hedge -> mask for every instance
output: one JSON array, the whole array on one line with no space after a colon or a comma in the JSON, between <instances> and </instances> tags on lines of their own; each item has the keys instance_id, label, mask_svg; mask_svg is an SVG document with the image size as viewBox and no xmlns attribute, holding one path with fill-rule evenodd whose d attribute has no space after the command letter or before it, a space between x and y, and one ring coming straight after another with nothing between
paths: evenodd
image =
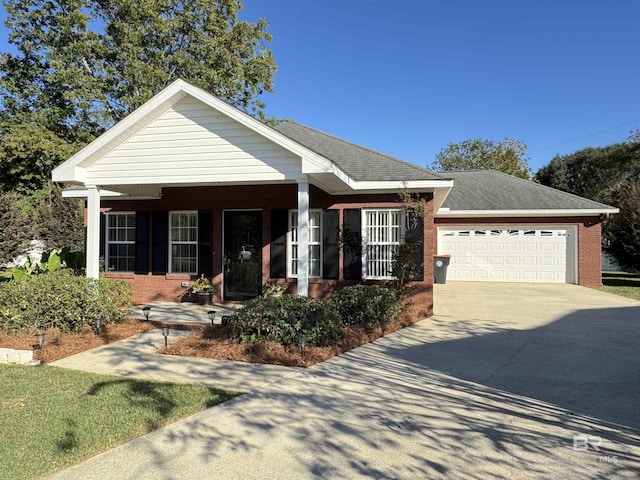
<instances>
[{"instance_id":1,"label":"hedge","mask_svg":"<svg viewBox=\"0 0 640 480\"><path fill-rule=\"evenodd\" d=\"M68 269L56 271L0 283L0 329L10 333L24 331L35 328L40 329L54 328L78 332L87 326L94 325L97 319L101 318L104 324L120 322L131 305L132 291L130 285L121 280L109 279L101 279L97 280L75 275Z\"/></svg>"}]
</instances>

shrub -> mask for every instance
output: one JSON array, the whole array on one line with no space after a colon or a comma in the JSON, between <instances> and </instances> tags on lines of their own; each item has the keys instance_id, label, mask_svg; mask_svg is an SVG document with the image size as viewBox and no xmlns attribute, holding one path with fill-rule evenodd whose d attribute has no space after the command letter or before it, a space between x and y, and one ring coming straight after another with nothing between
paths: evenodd
<instances>
[{"instance_id":1,"label":"shrub","mask_svg":"<svg viewBox=\"0 0 640 480\"><path fill-rule=\"evenodd\" d=\"M377 325L384 325L389 323L398 312L398 293L393 289L375 285L356 285L347 287L337 291L331 296L331 300L336 306L340 314L345 325L353 325L357 324L369 327Z\"/></svg>"},{"instance_id":2,"label":"shrub","mask_svg":"<svg viewBox=\"0 0 640 480\"><path fill-rule=\"evenodd\" d=\"M326 300L317 300L299 296L295 297L284 295L282 296L260 297L248 301L242 309L233 314L232 320L234 327L234 335L239 341L253 343L266 340L272 341L286 346L298 343L298 333L304 333L308 344L321 346L338 339L341 334L342 323L339 313L333 304Z\"/></svg>"},{"instance_id":3,"label":"shrub","mask_svg":"<svg viewBox=\"0 0 640 480\"><path fill-rule=\"evenodd\" d=\"M120 322L131 305L131 287L123 280L105 279L96 280L74 275L70 270L64 269L44 274L0 283L0 329L9 332L23 331L32 328L42 329L55 328L73 331L79 331L87 326L95 324L96 318L101 318L104 324Z\"/></svg>"}]
</instances>

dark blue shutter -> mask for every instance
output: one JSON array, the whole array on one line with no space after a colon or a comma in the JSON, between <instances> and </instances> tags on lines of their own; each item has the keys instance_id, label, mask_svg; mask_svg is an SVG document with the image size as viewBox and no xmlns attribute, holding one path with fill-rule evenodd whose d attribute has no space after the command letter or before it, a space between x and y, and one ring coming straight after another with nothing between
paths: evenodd
<instances>
[{"instance_id":1,"label":"dark blue shutter","mask_svg":"<svg viewBox=\"0 0 640 480\"><path fill-rule=\"evenodd\" d=\"M212 236L212 221L213 213L210 211L198 211L198 272L206 277L211 277L213 272Z\"/></svg>"},{"instance_id":2,"label":"dark blue shutter","mask_svg":"<svg viewBox=\"0 0 640 480\"><path fill-rule=\"evenodd\" d=\"M423 218L414 219L409 218L407 229L405 233L405 241L412 244L414 248L411 254L412 269L409 276L409 280L420 281L424 281L424 222Z\"/></svg>"},{"instance_id":3,"label":"dark blue shutter","mask_svg":"<svg viewBox=\"0 0 640 480\"><path fill-rule=\"evenodd\" d=\"M99 216L100 222L100 226L99 249L99 254L104 260L106 259L105 255L106 247L105 242L106 244L106 214L101 211ZM86 242L86 236L85 238L85 244ZM106 271L106 264L105 269Z\"/></svg>"},{"instance_id":4,"label":"dark blue shutter","mask_svg":"<svg viewBox=\"0 0 640 480\"><path fill-rule=\"evenodd\" d=\"M344 279L361 279L362 275L362 245L361 224L362 218L361 213L361 209L345 209L343 212L343 271Z\"/></svg>"},{"instance_id":5,"label":"dark blue shutter","mask_svg":"<svg viewBox=\"0 0 640 480\"><path fill-rule=\"evenodd\" d=\"M322 245L323 273L323 278L328 279L339 279L339 210L325 210L323 213L323 241Z\"/></svg>"},{"instance_id":6,"label":"dark blue shutter","mask_svg":"<svg viewBox=\"0 0 640 480\"><path fill-rule=\"evenodd\" d=\"M152 214L152 274L159 275L167 273L168 241L168 211L154 211Z\"/></svg>"},{"instance_id":7,"label":"dark blue shutter","mask_svg":"<svg viewBox=\"0 0 640 480\"><path fill-rule=\"evenodd\" d=\"M286 264L287 260L286 255L288 223L288 210L275 209L271 211L271 235L270 258L270 278L286 278L287 265Z\"/></svg>"},{"instance_id":8,"label":"dark blue shutter","mask_svg":"<svg viewBox=\"0 0 640 480\"><path fill-rule=\"evenodd\" d=\"M147 274L149 270L149 251L148 247L149 225L149 212L144 211L142 212L136 212L135 219L135 274Z\"/></svg>"}]
</instances>

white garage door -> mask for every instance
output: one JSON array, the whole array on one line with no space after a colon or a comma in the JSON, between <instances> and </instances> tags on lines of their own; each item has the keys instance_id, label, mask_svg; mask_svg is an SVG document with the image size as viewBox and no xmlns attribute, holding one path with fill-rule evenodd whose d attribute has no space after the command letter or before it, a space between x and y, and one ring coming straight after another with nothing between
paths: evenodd
<instances>
[{"instance_id":1,"label":"white garage door","mask_svg":"<svg viewBox=\"0 0 640 480\"><path fill-rule=\"evenodd\" d=\"M525 228L509 226L503 227L482 227L474 226L467 228L457 228L439 227L438 232L438 254L451 254L451 260L447 273L447 280L462 281L540 282L551 283L576 283L575 262L575 229L571 227L539 227Z\"/></svg>"}]
</instances>

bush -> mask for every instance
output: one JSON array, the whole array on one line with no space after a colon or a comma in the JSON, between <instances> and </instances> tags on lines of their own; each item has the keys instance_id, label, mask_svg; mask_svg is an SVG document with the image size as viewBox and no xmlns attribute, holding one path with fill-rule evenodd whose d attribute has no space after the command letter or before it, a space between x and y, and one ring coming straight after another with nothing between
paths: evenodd
<instances>
[{"instance_id":1,"label":"bush","mask_svg":"<svg viewBox=\"0 0 640 480\"><path fill-rule=\"evenodd\" d=\"M66 269L0 283L0 329L9 332L25 331L31 328L44 329L55 328L72 331L80 331L85 327L95 324L97 318L101 318L104 324L120 322L131 305L132 292L130 285L121 280L107 279L96 280L74 275L70 270Z\"/></svg>"},{"instance_id":2,"label":"bush","mask_svg":"<svg viewBox=\"0 0 640 480\"><path fill-rule=\"evenodd\" d=\"M331 296L331 300L336 306L342 318L344 325L361 325L369 327L377 325L385 325L389 323L398 312L398 296L396 291L390 288L374 285L356 285L347 287L337 291Z\"/></svg>"},{"instance_id":3,"label":"bush","mask_svg":"<svg viewBox=\"0 0 640 480\"><path fill-rule=\"evenodd\" d=\"M322 346L338 339L341 334L342 323L339 313L336 308L330 301L310 299L303 297L285 296L259 297L248 301L243 308L233 315L234 335L239 341L253 343L267 340L286 345L298 344L298 336L300 332L304 333L308 344Z\"/></svg>"}]
</instances>

